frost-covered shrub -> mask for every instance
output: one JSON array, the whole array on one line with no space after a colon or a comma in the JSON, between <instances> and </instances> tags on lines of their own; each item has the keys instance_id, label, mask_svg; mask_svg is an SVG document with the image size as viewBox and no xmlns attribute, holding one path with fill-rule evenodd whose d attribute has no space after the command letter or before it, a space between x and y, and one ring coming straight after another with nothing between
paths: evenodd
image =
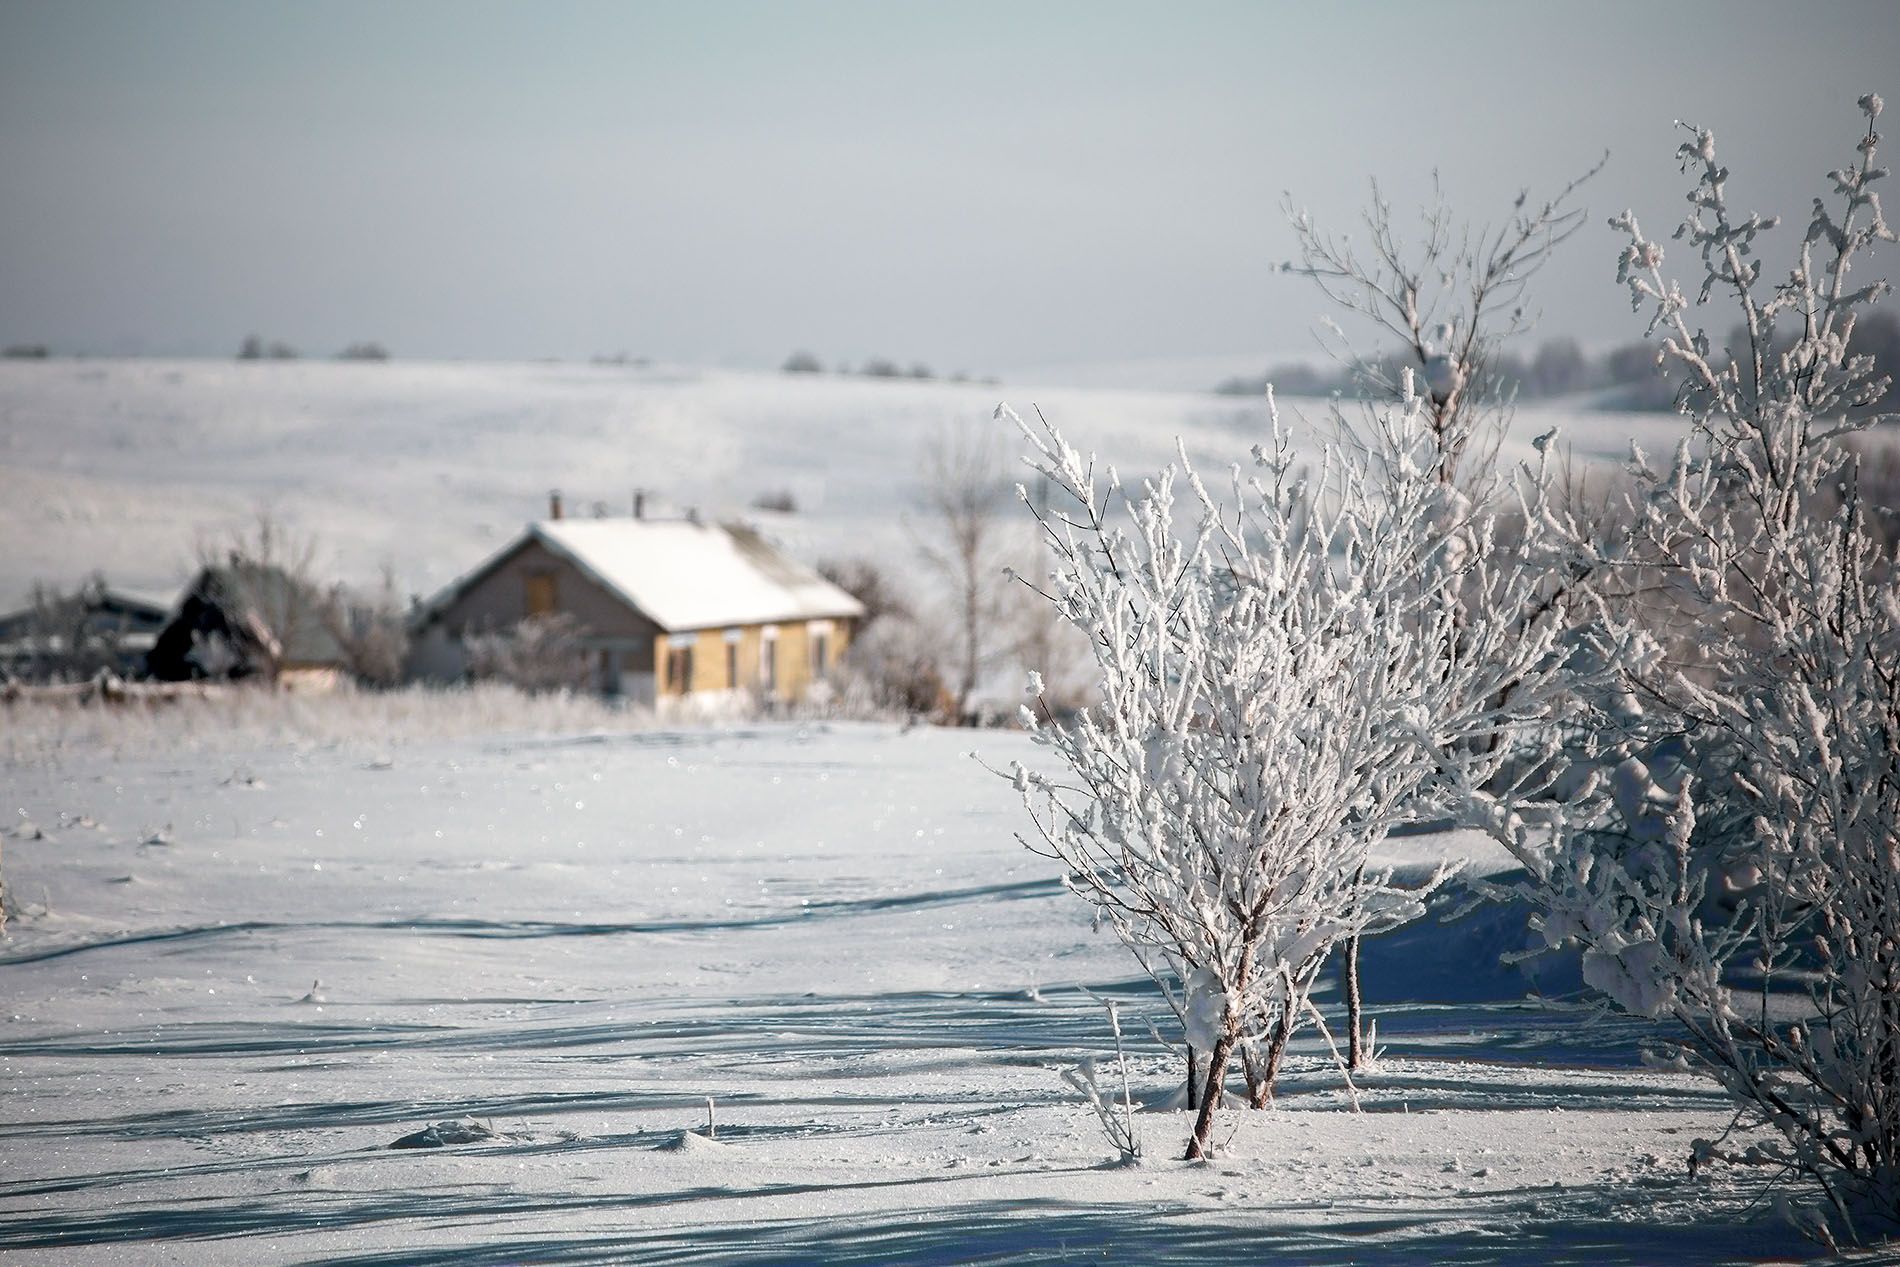
<instances>
[{"instance_id":1,"label":"frost-covered shrub","mask_svg":"<svg viewBox=\"0 0 1900 1267\"><path fill-rule=\"evenodd\" d=\"M584 691L590 682L591 668L579 621L565 613L531 616L503 630L470 635L464 640L470 677L479 681L498 681L528 692Z\"/></svg>"},{"instance_id":2,"label":"frost-covered shrub","mask_svg":"<svg viewBox=\"0 0 1900 1267\"><path fill-rule=\"evenodd\" d=\"M1110 1001L1105 1005L1116 1044L1116 1072L1120 1095L1118 1100L1113 1086L1105 1089L1101 1084L1101 1073L1093 1057L1084 1058L1078 1066L1063 1071L1063 1080L1079 1093L1090 1106L1103 1132L1117 1151L1119 1159L1125 1166L1138 1162L1142 1154L1139 1133L1134 1123L1134 1105L1130 1087L1118 1005Z\"/></svg>"},{"instance_id":3,"label":"frost-covered shrub","mask_svg":"<svg viewBox=\"0 0 1900 1267\"><path fill-rule=\"evenodd\" d=\"M1260 1105L1268 1097L1289 1037L1301 1023L1325 1024L1310 995L1329 953L1347 937L1414 919L1445 872L1407 890L1371 857L1391 828L1502 776L1516 740L1550 718L1567 659L1538 573L1522 566L1542 527L1501 567L1491 490L1477 503L1442 478L1444 458L1418 398L1374 416L1370 433L1327 442L1318 473L1302 479L1275 410L1271 444L1255 451L1255 474L1235 472L1228 500L1214 497L1185 461L1131 492L1111 469L1103 477L1047 423L1019 424L1034 448L1029 463L1061 496L1038 515L1055 562L1043 596L1090 644L1100 685L1097 698L1069 724L1055 723L1034 674L1025 722L1064 768L1059 774L1013 769L1041 837L1030 845L1063 863L1070 881L1169 996L1191 1051L1208 1055L1189 1157L1205 1156L1228 1062L1238 1054ZM1524 523L1546 523L1547 471L1515 506Z\"/></svg>"},{"instance_id":4,"label":"frost-covered shrub","mask_svg":"<svg viewBox=\"0 0 1900 1267\"><path fill-rule=\"evenodd\" d=\"M1694 303L1662 273L1663 251L1627 212L1611 222L1628 236L1618 271L1684 382L1680 400L1694 431L1666 468L1636 457L1639 490L1632 565L1684 594L1702 616L1693 657L1669 656L1623 612L1606 608L1605 659L1627 704L1619 758L1569 810L1547 848L1521 825L1504 835L1531 867L1548 942L1582 944L1585 979L1628 1012L1675 1018L1687 1031L1686 1055L1734 1095L1743 1120L1773 1128L1780 1138L1739 1150L1704 1144L1702 1152L1798 1172L1819 1186L1847 1234L1859 1238L1900 1228L1900 606L1890 557L1866 530L1845 439L1887 389L1870 360L1849 350L1857 313L1887 293L1885 282L1853 283L1852 266L1876 241L1893 241L1875 194L1878 97L1861 100L1868 124L1856 161L1832 173L1830 199L1819 199L1787 279L1764 285L1757 246L1776 221L1733 210L1712 135L1694 128L1679 154L1696 179L1691 212L1676 236L1699 254L1705 276ZM1741 308L1741 334L1719 353L1691 316L1717 294ZM1819 489L1843 488L1842 514L1826 523L1806 511Z\"/></svg>"},{"instance_id":5,"label":"frost-covered shrub","mask_svg":"<svg viewBox=\"0 0 1900 1267\"><path fill-rule=\"evenodd\" d=\"M340 588L333 590L319 612L319 619L345 655L351 675L362 685L389 689L401 682L411 643L409 627L392 571L386 569L380 590L366 599L353 599Z\"/></svg>"}]
</instances>

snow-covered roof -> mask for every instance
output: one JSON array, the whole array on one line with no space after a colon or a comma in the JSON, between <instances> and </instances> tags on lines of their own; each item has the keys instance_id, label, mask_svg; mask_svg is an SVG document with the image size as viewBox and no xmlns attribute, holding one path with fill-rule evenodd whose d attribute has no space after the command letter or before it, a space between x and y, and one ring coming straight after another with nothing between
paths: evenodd
<instances>
[{"instance_id":1,"label":"snow-covered roof","mask_svg":"<svg viewBox=\"0 0 1900 1267\"><path fill-rule=\"evenodd\" d=\"M669 632L812 619L862 617L865 608L853 596L786 555L745 525L628 518L546 520L534 523L491 563L509 556L527 540L536 540ZM488 572L486 564L431 605L439 608Z\"/></svg>"}]
</instances>

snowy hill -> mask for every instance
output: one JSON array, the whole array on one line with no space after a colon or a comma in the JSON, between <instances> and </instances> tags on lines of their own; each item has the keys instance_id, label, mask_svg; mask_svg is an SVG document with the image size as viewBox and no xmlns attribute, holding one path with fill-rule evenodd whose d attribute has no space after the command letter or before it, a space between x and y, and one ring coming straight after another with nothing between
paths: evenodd
<instances>
[{"instance_id":1,"label":"snowy hill","mask_svg":"<svg viewBox=\"0 0 1900 1267\"><path fill-rule=\"evenodd\" d=\"M790 490L800 510L772 525L808 558L861 553L908 559L904 512L919 492L918 458L926 439L949 428L990 429L1014 452L1015 437L991 417L997 400L1041 408L1078 442L1131 472L1169 461L1178 433L1198 460L1221 464L1242 458L1264 428L1265 402L1208 395L877 380L687 369L538 364L54 361L0 363L0 607L14 605L38 578L69 585L94 568L120 585L172 589L185 580L198 546L244 525L261 508L320 541L323 569L346 581L370 582L387 562L404 590L428 594L544 512L548 489L562 488L571 514L588 514L594 502L626 514L634 487L713 516L741 512L761 493ZM1524 411L1516 431L1530 437L1557 421L1587 457L1617 457L1633 433L1666 450L1680 426L1672 417Z\"/></svg>"}]
</instances>

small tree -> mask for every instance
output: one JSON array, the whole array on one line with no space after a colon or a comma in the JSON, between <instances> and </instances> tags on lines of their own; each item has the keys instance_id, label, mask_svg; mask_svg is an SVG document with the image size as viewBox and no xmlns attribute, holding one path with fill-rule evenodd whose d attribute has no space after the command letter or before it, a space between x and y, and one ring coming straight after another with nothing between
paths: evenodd
<instances>
[{"instance_id":1,"label":"small tree","mask_svg":"<svg viewBox=\"0 0 1900 1267\"><path fill-rule=\"evenodd\" d=\"M864 619L853 637L843 663L845 691L879 710L896 710L914 718L941 713L946 693L939 665L939 648L931 634L920 626L910 602L884 568L866 557L822 562L818 572L860 601L865 609Z\"/></svg>"},{"instance_id":2,"label":"small tree","mask_svg":"<svg viewBox=\"0 0 1900 1267\"><path fill-rule=\"evenodd\" d=\"M1430 468L1469 512L1481 517L1497 512L1497 446L1510 419L1521 370L1509 361L1503 347L1533 324L1524 302L1529 283L1552 253L1582 225L1585 212L1570 205L1576 190L1602 168L1601 163L1540 204L1521 192L1501 228L1462 224L1441 195L1422 213L1420 232L1412 239L1397 226L1376 182L1363 220L1367 238L1363 254L1349 238L1330 235L1288 200L1285 209L1299 245L1299 260L1282 268L1312 280L1333 305L1399 345L1398 354L1371 355L1355 348L1345 331L1329 318L1330 349L1372 402L1419 401L1430 437ZM1359 966L1361 941L1355 934L1346 945L1343 967L1350 1067L1357 1069L1364 1057ZM1548 388L1566 386L1582 373L1582 356L1573 341L1547 344L1535 363ZM1514 569L1493 570L1487 583L1502 581L1511 592L1482 594L1487 603L1521 599L1527 578L1535 589L1555 561L1519 555ZM1576 601L1566 592L1591 574L1588 568L1575 572L1519 613L1532 621ZM1378 405L1361 417L1362 442L1378 446ZM1423 583L1438 585L1438 568L1421 561L1412 574ZM1516 545L1536 550L1540 543L1521 539ZM1457 654L1468 661L1475 648L1463 647ZM1515 662L1514 649L1503 647L1507 662Z\"/></svg>"},{"instance_id":3,"label":"small tree","mask_svg":"<svg viewBox=\"0 0 1900 1267\"><path fill-rule=\"evenodd\" d=\"M117 620L104 614L105 579L96 571L72 591L44 582L34 583L12 667L27 681L64 682L85 680L105 671L120 672L124 659Z\"/></svg>"},{"instance_id":4,"label":"small tree","mask_svg":"<svg viewBox=\"0 0 1900 1267\"><path fill-rule=\"evenodd\" d=\"M342 649L355 680L375 687L392 687L401 682L410 644L407 618L392 566L384 565L380 589L366 601L354 599L339 586L333 589L321 613L324 625Z\"/></svg>"},{"instance_id":5,"label":"small tree","mask_svg":"<svg viewBox=\"0 0 1900 1267\"><path fill-rule=\"evenodd\" d=\"M1497 808L1530 802L1560 775L1574 677L1569 627L1554 600L1578 567L1556 494L1547 438L1539 464L1512 484L1492 476L1466 495L1449 484L1432 412L1408 391L1397 406L1373 412L1355 433L1337 413L1316 474L1302 479L1270 396L1271 444L1254 450L1255 475L1234 474L1231 501L1214 498L1185 462L1130 494L1111 467L1103 478L1045 422L1026 427L1033 467L1060 495L1046 511L1024 491L1055 557L1045 599L1089 641L1100 680L1099 699L1070 724L1055 724L1031 675L1038 706L1024 720L1066 768L1060 777L1017 766L1011 774L1037 821L1038 849L1063 863L1070 887L1091 902L1163 990L1183 1024L1190 1055L1209 1053L1189 1157L1206 1156L1227 1062L1238 1052L1257 1108L1269 1102L1288 1040L1303 1022L1325 1025L1310 992L1335 947L1417 917L1447 870L1408 891L1372 859L1394 825L1472 802L1470 788L1497 789L1483 810L1490 825L1518 821ZM1191 520L1175 518L1177 479L1192 488Z\"/></svg>"}]
</instances>

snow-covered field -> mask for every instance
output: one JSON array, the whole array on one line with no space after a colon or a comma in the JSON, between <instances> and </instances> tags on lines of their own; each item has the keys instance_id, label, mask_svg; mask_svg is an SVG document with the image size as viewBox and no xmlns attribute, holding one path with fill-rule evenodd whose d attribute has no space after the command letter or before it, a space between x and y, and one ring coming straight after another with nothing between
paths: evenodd
<instances>
[{"instance_id":1,"label":"snow-covered field","mask_svg":"<svg viewBox=\"0 0 1900 1267\"><path fill-rule=\"evenodd\" d=\"M1526 980L1496 957L1523 940L1522 913L1487 910L1447 926L1430 921L1367 949L1367 982L1385 1052L1355 1114L1320 1047L1303 1041L1277 1108L1229 1115L1230 1138L1214 1164L1178 1162L1188 1116L1160 1106L1137 1115L1148 1158L1124 1169L1058 1071L1111 1045L1096 991L1161 1020L1150 989L1044 863L1011 839L1022 813L1008 786L960 755L970 732L785 724L702 731L336 741L67 747L3 765L5 875L16 916L0 951L0 1246L7 1262L904 1262L1679 1263L1805 1258L1811 1251L1732 1173L1687 1174L1689 1141L1726 1125L1723 1099L1704 1082L1641 1065L1642 1026L1525 1002ZM1136 1097L1161 1106L1182 1071L1133 1024ZM390 1149L400 1136L466 1116L494 1136L439 1149ZM1486 870L1499 860L1466 836L1399 841L1411 859L1468 853ZM1024 736L983 734L987 760L1034 759ZM710 1096L718 1138L698 1137Z\"/></svg>"},{"instance_id":2,"label":"snow-covered field","mask_svg":"<svg viewBox=\"0 0 1900 1267\"><path fill-rule=\"evenodd\" d=\"M1042 408L1075 441L1134 473L1171 461L1178 434L1197 460L1218 466L1244 459L1265 428L1265 402L1204 395L879 380L683 369L531 364L97 361L0 362L0 611L24 600L35 579L70 586L97 568L118 585L171 593L187 579L198 548L244 526L261 509L320 542L322 570L348 582L369 583L390 563L403 589L426 595L477 563L545 509L550 488L564 490L570 514L588 514L596 501L627 514L633 488L649 489L676 511L743 512L757 495L789 490L800 510L769 525L808 558L864 554L907 565L915 553L903 520L918 496L924 442L947 429L989 430L1014 454L1021 439L991 416L999 399ZM1584 458L1620 457L1632 433L1666 453L1682 427L1674 417L1524 411L1516 431L1520 441L1560 421Z\"/></svg>"},{"instance_id":3,"label":"snow-covered field","mask_svg":"<svg viewBox=\"0 0 1900 1267\"><path fill-rule=\"evenodd\" d=\"M1574 968L1555 964L1533 982L1497 957L1524 944L1524 913L1500 908L1418 925L1367 947L1367 985L1385 1052L1354 1110L1318 1039L1300 1039L1276 1109L1232 1114L1219 1161L1179 1163L1188 1117L1166 1105L1183 1072L1146 1032L1164 1013L1121 949L1012 834L1026 825L1011 789L961 754L970 734L819 723L673 731L581 702L520 704L476 692L446 700L406 695L306 703L260 696L154 715L0 711L0 847L13 921L0 949L0 1244L8 1262L1245 1261L1587 1264L1774 1260L1809 1254L1756 1188L1727 1173L1688 1175L1689 1142L1726 1126L1725 1103L1710 1085L1642 1065L1643 1025L1525 998L1574 989ZM562 365L0 362L0 606L99 568L117 585L166 590L185 579L196 546L262 510L321 541L325 571L363 582L387 561L405 588L425 593L476 562L563 489L573 514L647 488L673 507L730 514L759 494L789 489L801 509L772 526L809 557L865 553L904 566L924 442L946 429L990 429L996 399L1041 406L1072 438L1132 472L1168 462L1177 436L1206 465L1242 458L1265 426L1263 403L1202 396ZM1125 1001L1146 1161L1124 1169L1060 1071L1112 1047L1098 995ZM1586 462L1674 444L1675 419L1525 410L1511 447L1559 422ZM1471 835L1406 838L1401 862L1469 855L1481 873L1505 862ZM489 1134L448 1148L391 1149L399 1137L468 1118ZM987 759L1033 758L1023 735L983 734Z\"/></svg>"}]
</instances>

